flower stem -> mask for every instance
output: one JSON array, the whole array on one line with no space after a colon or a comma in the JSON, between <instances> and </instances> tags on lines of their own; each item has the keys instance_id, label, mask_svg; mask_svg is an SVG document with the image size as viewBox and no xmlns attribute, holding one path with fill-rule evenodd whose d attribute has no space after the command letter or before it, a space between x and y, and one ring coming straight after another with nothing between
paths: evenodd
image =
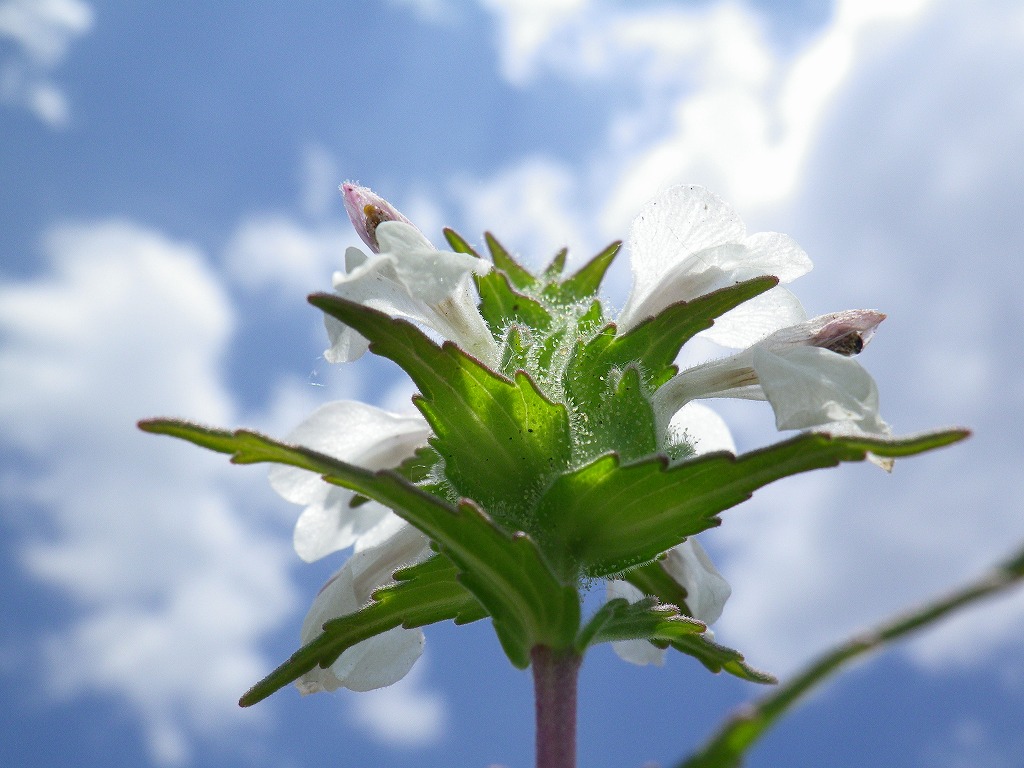
<instances>
[{"instance_id":1,"label":"flower stem","mask_svg":"<svg viewBox=\"0 0 1024 768\"><path fill-rule=\"evenodd\" d=\"M866 632L841 643L822 655L775 692L737 711L699 751L680 764L677 768L720 768L740 766L748 749L810 690L847 665L852 660L932 624L960 608L1019 585L1024 579L1024 547L1010 558L975 580L947 595L891 619Z\"/></svg>"},{"instance_id":2,"label":"flower stem","mask_svg":"<svg viewBox=\"0 0 1024 768\"><path fill-rule=\"evenodd\" d=\"M578 672L583 658L572 651L556 651L545 646L535 646L531 652L535 694L536 722L536 768L576 768L576 721Z\"/></svg>"}]
</instances>

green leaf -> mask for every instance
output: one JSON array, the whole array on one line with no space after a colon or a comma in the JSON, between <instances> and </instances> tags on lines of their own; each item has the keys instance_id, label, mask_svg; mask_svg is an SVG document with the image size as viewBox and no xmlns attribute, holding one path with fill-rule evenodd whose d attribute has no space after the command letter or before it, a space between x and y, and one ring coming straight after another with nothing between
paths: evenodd
<instances>
[{"instance_id":1,"label":"green leaf","mask_svg":"<svg viewBox=\"0 0 1024 768\"><path fill-rule=\"evenodd\" d=\"M704 295L689 302L680 302L669 306L656 316L644 321L623 335L616 335L615 325L609 325L582 347L570 363L566 377L568 392L580 408L589 409L604 397L602 382L612 369L625 367L631 363L640 363L645 375L645 384L654 390L670 379L676 372L674 361L683 345L699 332L711 327L715 318L777 285L777 277L760 277Z\"/></svg>"},{"instance_id":2,"label":"green leaf","mask_svg":"<svg viewBox=\"0 0 1024 768\"><path fill-rule=\"evenodd\" d=\"M575 585L563 584L552 572L534 542L524 534L510 535L493 521L473 502L466 500L454 506L408 482L394 471L386 470L375 473L303 447L284 444L254 432L217 430L180 420L154 419L138 424L145 431L174 436L232 456L232 462L242 464L270 462L292 465L319 474L328 482L351 489L381 503L427 535L458 566L460 581L491 615L497 635L512 663L522 669L529 665L529 650L538 643L555 649L570 647L578 628L580 607Z\"/></svg>"},{"instance_id":3,"label":"green leaf","mask_svg":"<svg viewBox=\"0 0 1024 768\"><path fill-rule=\"evenodd\" d=\"M903 457L944 446L965 438L966 430L951 430L892 440L805 433L778 444L739 456L722 452L709 454L672 466L661 456L622 466L617 455L610 454L556 480L540 501L537 515L550 536L580 564L587 575L598 577L621 572L633 565L649 561L694 534L720 523L718 513L749 498L753 491L773 481L802 472L865 459L869 453L883 457Z\"/></svg>"},{"instance_id":4,"label":"green leaf","mask_svg":"<svg viewBox=\"0 0 1024 768\"><path fill-rule=\"evenodd\" d=\"M568 248L562 248L555 256L551 262L544 270L543 277L548 280L553 280L558 278L564 269L568 252Z\"/></svg>"},{"instance_id":5,"label":"green leaf","mask_svg":"<svg viewBox=\"0 0 1024 768\"><path fill-rule=\"evenodd\" d=\"M577 451L581 460L592 460L597 456L614 450L623 462L629 462L654 454L658 447L656 435L654 414L637 366L631 363L624 371L612 370L605 375L606 392L577 425Z\"/></svg>"},{"instance_id":6,"label":"green leaf","mask_svg":"<svg viewBox=\"0 0 1024 768\"><path fill-rule=\"evenodd\" d=\"M507 274L513 286L523 290L528 290L534 288L538 285L538 279L518 263L489 231L485 236L485 241L496 268Z\"/></svg>"},{"instance_id":7,"label":"green leaf","mask_svg":"<svg viewBox=\"0 0 1024 768\"><path fill-rule=\"evenodd\" d=\"M673 648L698 660L708 669L716 674L723 671L750 682L769 684L777 682L773 676L755 669L746 663L741 653L716 643L708 637L700 634L686 635L668 639ZM683 616L690 616L690 611L685 602L687 595L686 590L665 571L659 560L631 569L619 577L665 605L677 607Z\"/></svg>"},{"instance_id":8,"label":"green leaf","mask_svg":"<svg viewBox=\"0 0 1024 768\"><path fill-rule=\"evenodd\" d=\"M414 454L402 462L394 471L400 475L408 481L433 492L433 489L425 485L425 481L429 478L434 468L440 460L440 456L431 447L424 447L416 450ZM355 494L349 502L349 507L357 507L369 501L365 496Z\"/></svg>"},{"instance_id":9,"label":"green leaf","mask_svg":"<svg viewBox=\"0 0 1024 768\"><path fill-rule=\"evenodd\" d=\"M571 454L571 439L567 412L563 405L550 402L527 375L518 372L512 381L498 375L450 342L439 347L411 323L332 295L318 294L310 297L310 302L350 326L371 341L370 350L398 363L408 373L422 393L416 402L435 433L430 442L445 461L445 473L459 494L474 499L514 530L527 527L533 502L550 477L568 464Z\"/></svg>"},{"instance_id":10,"label":"green leaf","mask_svg":"<svg viewBox=\"0 0 1024 768\"><path fill-rule=\"evenodd\" d=\"M669 644L675 649L698 660L709 670L715 674L723 671L750 682L765 684L775 684L779 681L772 675L758 670L747 664L742 653L718 644L704 635L693 634L674 638Z\"/></svg>"},{"instance_id":11,"label":"green leaf","mask_svg":"<svg viewBox=\"0 0 1024 768\"><path fill-rule=\"evenodd\" d=\"M454 252L468 254L480 258L480 254L472 248L466 240L454 230L450 228L444 228L443 233L447 241Z\"/></svg>"},{"instance_id":12,"label":"green leaf","mask_svg":"<svg viewBox=\"0 0 1024 768\"><path fill-rule=\"evenodd\" d=\"M611 244L566 280L559 284L559 294L566 303L584 299L595 296L607 271L621 247L621 241L616 241Z\"/></svg>"},{"instance_id":13,"label":"green leaf","mask_svg":"<svg viewBox=\"0 0 1024 768\"><path fill-rule=\"evenodd\" d=\"M653 598L631 603L622 598L616 598L605 603L582 629L576 640L576 651L581 654L589 647L606 642L640 639L669 643L695 634L699 635L707 630L706 625L695 619L682 615L677 607L672 605L657 604Z\"/></svg>"},{"instance_id":14,"label":"green leaf","mask_svg":"<svg viewBox=\"0 0 1024 768\"><path fill-rule=\"evenodd\" d=\"M669 575L662 565L663 556L659 556L657 560L632 568L617 577L633 585L645 594L657 597L660 602L677 606L684 615L692 615L686 602L688 594L685 588Z\"/></svg>"},{"instance_id":15,"label":"green leaf","mask_svg":"<svg viewBox=\"0 0 1024 768\"><path fill-rule=\"evenodd\" d=\"M327 622L319 636L291 655L289 659L249 690L238 702L243 707L251 706L299 678L317 666L328 668L347 649L364 640L399 626L414 628L451 619L457 624L464 624L486 617L487 613L476 599L457 580L457 568L445 555L434 555L423 563L395 572L395 583L384 586L374 592L368 605L355 612Z\"/></svg>"},{"instance_id":16,"label":"green leaf","mask_svg":"<svg viewBox=\"0 0 1024 768\"><path fill-rule=\"evenodd\" d=\"M506 273L493 269L485 275L475 278L480 298L479 310L495 338L499 341L502 333L510 326L517 325L537 333L542 333L550 327L552 319L548 311L537 301L515 290Z\"/></svg>"}]
</instances>

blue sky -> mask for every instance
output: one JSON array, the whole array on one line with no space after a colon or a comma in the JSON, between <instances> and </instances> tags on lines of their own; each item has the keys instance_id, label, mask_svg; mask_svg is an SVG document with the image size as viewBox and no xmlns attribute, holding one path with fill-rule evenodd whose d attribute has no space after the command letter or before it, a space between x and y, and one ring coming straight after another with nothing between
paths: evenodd
<instances>
[{"instance_id":1,"label":"blue sky","mask_svg":"<svg viewBox=\"0 0 1024 768\"><path fill-rule=\"evenodd\" d=\"M734 204L750 228L794 235L816 263L793 287L811 313L872 306L890 314L862 360L880 383L883 414L899 433L961 423L976 429L969 444L899 464L892 476L859 464L788 480L761 492L703 540L734 589L717 634L759 666L784 675L853 630L968 578L1024 540L1022 460L1024 225L1024 12L1016 0L849 0L835 3L452 0L223 4L50 0L0 0L0 608L0 764L102 766L529 765L533 757L529 676L508 666L488 625L430 627L425 657L402 684L378 693L300 696L291 689L248 711L237 710L236 696L294 649L302 614L338 560L303 565L290 547L296 510L269 491L262 468L242 468L133 429L139 417L167 414L285 433L322 401L351 397L401 409L411 393L392 365L367 359L341 369L323 361L323 326L303 296L326 287L353 236L335 188L353 178L389 197L433 238L448 224L475 241L488 228L534 265L567 243L579 260L624 234L642 203L671 183L703 183ZM979 608L848 673L803 706L757 749L749 765L1016 766L1024 752L1024 593ZM630 667L604 648L588 657L581 681L581 765L671 765L755 689L675 657L663 669ZM741 449L777 439L766 405L721 403ZM611 303L621 305L630 282L625 258L605 286Z\"/></svg>"}]
</instances>

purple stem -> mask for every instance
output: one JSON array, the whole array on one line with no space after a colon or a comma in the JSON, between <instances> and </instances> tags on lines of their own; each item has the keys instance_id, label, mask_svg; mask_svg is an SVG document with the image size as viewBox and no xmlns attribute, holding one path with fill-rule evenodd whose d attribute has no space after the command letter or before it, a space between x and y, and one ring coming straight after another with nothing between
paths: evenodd
<instances>
[{"instance_id":1,"label":"purple stem","mask_svg":"<svg viewBox=\"0 0 1024 768\"><path fill-rule=\"evenodd\" d=\"M576 768L576 719L578 674L582 658L571 651L555 651L545 646L535 646L531 652L536 708L536 742L537 768Z\"/></svg>"}]
</instances>

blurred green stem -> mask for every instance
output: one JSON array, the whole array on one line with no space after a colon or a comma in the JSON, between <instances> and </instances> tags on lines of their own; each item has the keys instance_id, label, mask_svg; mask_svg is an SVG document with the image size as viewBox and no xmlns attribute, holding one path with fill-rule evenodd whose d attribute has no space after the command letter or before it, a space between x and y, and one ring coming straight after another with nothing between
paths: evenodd
<instances>
[{"instance_id":1,"label":"blurred green stem","mask_svg":"<svg viewBox=\"0 0 1024 768\"><path fill-rule=\"evenodd\" d=\"M873 650L942 619L948 614L983 598L996 594L1013 586L1024 577L1024 548L980 578L946 596L882 624L873 630L853 637L821 656L795 677L769 695L736 711L702 749L680 764L677 768L734 768L740 765L747 750L807 692L828 678L848 662Z\"/></svg>"}]
</instances>

